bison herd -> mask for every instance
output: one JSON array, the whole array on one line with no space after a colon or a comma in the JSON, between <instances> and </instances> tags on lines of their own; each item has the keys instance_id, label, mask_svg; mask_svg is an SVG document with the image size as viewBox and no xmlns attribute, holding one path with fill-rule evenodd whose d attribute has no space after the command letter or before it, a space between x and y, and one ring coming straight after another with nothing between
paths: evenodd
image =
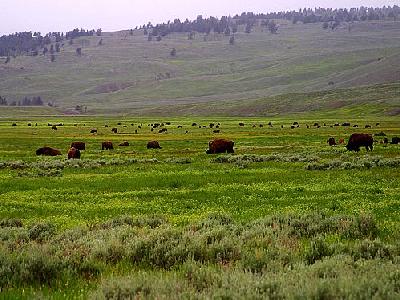
<instances>
[{"instance_id":1,"label":"bison herd","mask_svg":"<svg viewBox=\"0 0 400 300\"><path fill-rule=\"evenodd\" d=\"M359 133L355 133L350 136L346 146L347 151L352 151L359 152L361 147L365 147L366 151L372 151L374 142L378 142L369 134ZM234 153L234 142L226 139L218 138L209 142L206 154ZM86 151L86 144L83 142L73 142L70 147L67 154L68 159L81 159L81 151ZM36 155L51 156L57 156L62 155L60 150L49 147L43 147L36 150ZM339 127L337 126L348 127L358 128L356 124L352 126L348 121L341 124L337 123L330 125L315 122L312 126L306 125L307 128L313 127L318 129L322 126ZM211 123L207 126L198 125L197 123L192 123L192 127L206 128L210 128L215 135L221 133L220 127L221 123ZM157 129L158 133L167 133L168 131L165 125L171 125L170 121L165 123L160 123L148 124L151 130ZM326 142L331 146L341 145L345 144L345 140L341 138L336 141L335 137L330 137ZM101 150L114 150L113 142L106 141L101 144ZM149 141L147 144L147 149L162 149L158 141ZM393 137L390 144L400 144L400 137ZM117 146L122 147L130 147L129 141L124 141ZM299 122L293 122L289 127L295 129L300 127ZM64 124L48 124L54 131L59 126L64 126ZM254 128L258 127L263 128L264 124L249 124ZM380 142L384 144L389 144L389 139L386 137ZM91 134L98 134L97 128L92 128L90 131ZM118 134L118 128L112 128L111 130L114 134ZM243 122L239 122L239 127L244 127L247 125ZM382 132L374 135L377 136L387 136ZM272 128L273 126L272 122L268 122L268 126ZM364 128L372 128L368 123ZM144 124L140 124L137 128L141 129ZM182 129L182 124L176 127ZM11 126L17 126L15 122ZM376 122L375 126L381 125ZM33 126L30 122L28 126ZM122 122L117 124L122 126ZM282 124L280 128L285 128ZM135 134L139 131L135 129ZM104 126L108 128L109 124ZM186 129L186 134L189 132Z\"/></svg>"}]
</instances>

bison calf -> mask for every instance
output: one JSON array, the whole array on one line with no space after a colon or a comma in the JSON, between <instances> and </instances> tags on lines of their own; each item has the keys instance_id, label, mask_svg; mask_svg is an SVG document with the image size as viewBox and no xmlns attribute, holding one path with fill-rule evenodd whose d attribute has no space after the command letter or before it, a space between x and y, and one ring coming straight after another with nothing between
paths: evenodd
<instances>
[{"instance_id":1,"label":"bison calf","mask_svg":"<svg viewBox=\"0 0 400 300\"><path fill-rule=\"evenodd\" d=\"M81 158L81 154L80 150L73 147L71 147L68 152L68 159L79 159Z\"/></svg>"}]
</instances>

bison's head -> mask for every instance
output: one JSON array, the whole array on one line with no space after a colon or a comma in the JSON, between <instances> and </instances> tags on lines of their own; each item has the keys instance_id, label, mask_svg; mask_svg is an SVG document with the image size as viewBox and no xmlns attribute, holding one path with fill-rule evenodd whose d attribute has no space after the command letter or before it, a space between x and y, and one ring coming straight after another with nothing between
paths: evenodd
<instances>
[{"instance_id":1,"label":"bison's head","mask_svg":"<svg viewBox=\"0 0 400 300\"><path fill-rule=\"evenodd\" d=\"M36 155L38 156L43 154L43 148L40 148L36 150Z\"/></svg>"},{"instance_id":2,"label":"bison's head","mask_svg":"<svg viewBox=\"0 0 400 300\"><path fill-rule=\"evenodd\" d=\"M208 149L207 151L206 149L206 154L212 154L212 153L210 149Z\"/></svg>"}]
</instances>

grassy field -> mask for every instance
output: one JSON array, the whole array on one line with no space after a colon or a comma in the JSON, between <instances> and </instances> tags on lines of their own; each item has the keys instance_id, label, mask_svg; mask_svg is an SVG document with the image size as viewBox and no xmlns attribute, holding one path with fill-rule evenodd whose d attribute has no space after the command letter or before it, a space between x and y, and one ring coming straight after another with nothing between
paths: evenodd
<instances>
[{"instance_id":1,"label":"grassy field","mask_svg":"<svg viewBox=\"0 0 400 300\"><path fill-rule=\"evenodd\" d=\"M148 299L217 298L285 299L302 298L326 299L339 298L370 299L397 299L400 295L400 235L400 164L399 145L382 145L383 136L375 136L374 152L348 153L342 145L331 147L326 144L329 137L348 139L352 132L385 133L389 139L400 134L400 123L397 117L370 115L364 118L340 108L336 116L319 115L261 118L176 118L150 119L127 117L28 117L1 119L0 124L0 289L3 298L39 298ZM216 136L235 140L235 155L205 155L208 142ZM66 154L71 141L84 141L88 145L80 161L66 161ZM64 156L53 158L36 157L35 150L45 145L61 149ZM131 146L110 151L101 151L101 141L130 142ZM150 131L149 123L171 122L165 135ZM146 150L146 143L151 140L159 140L163 150ZM208 123L220 123L221 134L214 134ZM330 126L342 122L357 124L359 128ZM56 132L47 123L63 123ZM289 128L294 121L300 122L300 128ZM119 128L119 134L111 134L111 127ZM89 133L92 128L98 128L97 136ZM208 128L192 127L193 122ZM363 129L368 123L373 128Z\"/></svg>"},{"instance_id":2,"label":"grassy field","mask_svg":"<svg viewBox=\"0 0 400 300\"><path fill-rule=\"evenodd\" d=\"M229 37L212 34L205 38L199 34L191 42L184 33L166 36L161 42L149 42L140 30L131 36L126 32L104 33L102 46L97 45L101 37L82 38L75 40L73 45L65 44L53 64L47 56L32 57L26 56L18 57L6 65L0 63L0 93L10 100L20 100L24 97L42 96L45 101L55 102L59 108L51 110L53 114L70 114L75 105L87 105L89 114L108 114L153 115L157 114L183 116L200 112L204 115L240 115L245 116L287 113L286 106L281 106L277 95L295 95L323 90L350 89L356 87L399 82L400 78L399 60L400 56L400 21L368 22L355 23L350 33L345 24L335 31L323 30L321 24L295 25L282 21L278 35L262 32L259 26L250 34L244 34L242 28L236 36L236 45L229 45ZM286 96L292 111L308 112L312 108L328 109L333 108L314 96L308 105ZM367 104L377 99L370 97L345 99L336 105L350 108L354 105ZM390 109L393 104L382 99L379 109L383 110ZM77 47L83 47L83 54L80 58L74 53ZM170 57L171 48L177 48L177 57ZM46 110L42 109L32 113L46 114ZM261 101L263 109L258 112L257 107ZM398 93L398 84L392 88Z\"/></svg>"}]
</instances>

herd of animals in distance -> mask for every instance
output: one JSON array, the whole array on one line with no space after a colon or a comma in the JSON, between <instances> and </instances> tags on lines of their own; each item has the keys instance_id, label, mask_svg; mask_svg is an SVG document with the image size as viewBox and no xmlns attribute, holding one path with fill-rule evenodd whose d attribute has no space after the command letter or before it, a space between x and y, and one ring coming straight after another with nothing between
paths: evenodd
<instances>
[{"instance_id":1,"label":"herd of animals in distance","mask_svg":"<svg viewBox=\"0 0 400 300\"><path fill-rule=\"evenodd\" d=\"M353 133L349 138L346 147L347 151L352 151L359 152L361 147L365 147L366 151L372 151L374 143L380 143L386 145L391 144L396 145L400 143L400 137L392 137L391 142L383 131L374 135L362 133ZM235 142L230 140L219 138L210 141L208 145L207 154L213 154L234 153L234 148ZM68 159L81 159L81 151L86 150L86 143L81 141L72 142L67 154ZM48 146L44 146L36 150L36 155L41 156L59 156L63 154L60 150ZM168 126L172 126L171 122L165 123L157 123L147 124L152 133L157 129L159 134L168 133ZM307 130L311 127L319 128L328 126L332 128L341 126L357 128L360 126L346 122L341 124L337 123L331 125L315 123L311 126L306 124ZM193 123L191 127L208 128L212 128L215 135L221 133L221 123L211 123L207 126L203 126ZM345 144L345 139L341 138L336 141L335 137L331 137L327 140L328 146L333 146ZM162 149L159 141L155 140L147 142L147 149ZM114 144L110 141L105 141L101 143L101 150L114 150ZM48 123L52 130L58 130L58 127L62 127L63 123L55 124L55 125ZM122 147L127 147L131 145L128 141L123 141L117 146ZM289 128L294 129L301 127L299 122L294 122ZM135 134L138 134L138 130L143 129L143 124L139 124L135 130ZM113 134L118 134L118 128L114 126L111 130ZM90 134L98 134L98 129L94 128L90 130ZM253 128L259 127L261 128L265 126L262 124L257 125L253 124ZM238 127L246 127L245 123L240 122ZM372 128L372 126L367 124L364 128ZM273 127L272 122L268 122L268 126ZM18 123L13 123L11 126L16 127ZM377 139L378 137L384 137L379 142ZM380 123L376 123L374 126L379 127ZM183 125L178 125L177 128L183 128ZM32 123L28 123L29 127L33 126ZM122 122L116 125L122 126ZM109 125L105 125L105 128L109 128ZM136 126L132 122L131 126ZM281 125L282 130L285 125ZM188 129L185 134L189 134ZM35 122L35 126L39 125ZM73 125L78 127L78 124Z\"/></svg>"}]
</instances>

